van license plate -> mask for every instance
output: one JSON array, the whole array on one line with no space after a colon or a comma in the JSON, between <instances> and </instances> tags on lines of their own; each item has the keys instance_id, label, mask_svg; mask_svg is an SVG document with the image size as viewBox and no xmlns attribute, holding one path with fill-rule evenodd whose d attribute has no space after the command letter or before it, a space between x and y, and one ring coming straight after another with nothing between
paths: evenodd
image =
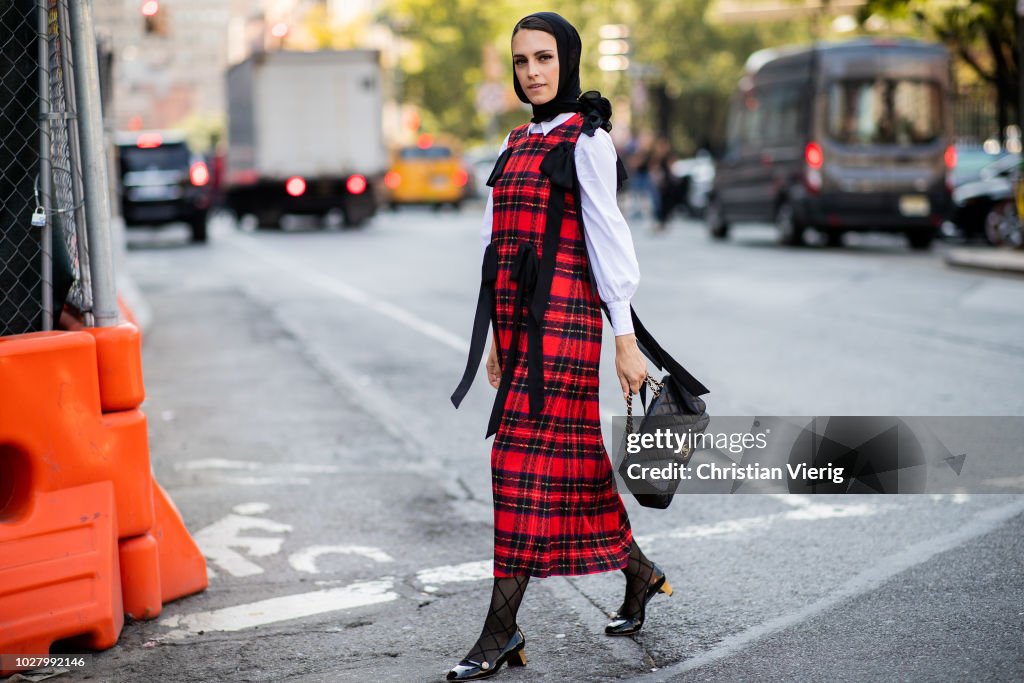
<instances>
[{"instance_id":1,"label":"van license plate","mask_svg":"<svg viewBox=\"0 0 1024 683\"><path fill-rule=\"evenodd\" d=\"M899 200L899 209L901 214L905 216L927 216L930 210L929 198L925 195L902 195Z\"/></svg>"}]
</instances>

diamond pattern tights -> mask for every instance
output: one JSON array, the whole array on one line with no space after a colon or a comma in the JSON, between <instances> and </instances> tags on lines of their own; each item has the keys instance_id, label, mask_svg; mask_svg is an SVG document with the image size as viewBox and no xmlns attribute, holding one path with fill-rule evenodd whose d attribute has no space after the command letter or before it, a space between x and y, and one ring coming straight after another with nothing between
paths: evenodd
<instances>
[{"instance_id":1,"label":"diamond pattern tights","mask_svg":"<svg viewBox=\"0 0 1024 683\"><path fill-rule=\"evenodd\" d=\"M634 618L640 615L647 590L654 577L654 565L643 553L634 539L630 548L629 561L626 567L622 570L626 577L626 591L624 600L617 613L621 618Z\"/></svg>"},{"instance_id":2,"label":"diamond pattern tights","mask_svg":"<svg viewBox=\"0 0 1024 683\"><path fill-rule=\"evenodd\" d=\"M492 593L492 598L480 637L467 656L466 660L494 662L500 652L516 632L517 625L516 621L517 613L530 577L525 575L506 578L495 578Z\"/></svg>"}]
</instances>

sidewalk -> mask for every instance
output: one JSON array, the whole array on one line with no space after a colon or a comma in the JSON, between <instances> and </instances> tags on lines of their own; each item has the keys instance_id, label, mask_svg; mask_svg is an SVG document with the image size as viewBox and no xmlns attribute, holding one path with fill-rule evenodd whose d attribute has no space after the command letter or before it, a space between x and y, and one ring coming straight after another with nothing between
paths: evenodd
<instances>
[{"instance_id":1,"label":"sidewalk","mask_svg":"<svg viewBox=\"0 0 1024 683\"><path fill-rule=\"evenodd\" d=\"M1024 250L1017 250L1004 248L982 247L962 247L949 250L945 257L947 265L1024 274Z\"/></svg>"}]
</instances>

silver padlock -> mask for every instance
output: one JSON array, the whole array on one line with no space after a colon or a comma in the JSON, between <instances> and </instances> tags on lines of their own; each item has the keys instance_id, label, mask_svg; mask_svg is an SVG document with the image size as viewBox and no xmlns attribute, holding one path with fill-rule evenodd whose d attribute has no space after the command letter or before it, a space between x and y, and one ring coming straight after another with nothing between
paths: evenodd
<instances>
[{"instance_id":1,"label":"silver padlock","mask_svg":"<svg viewBox=\"0 0 1024 683\"><path fill-rule=\"evenodd\" d=\"M31 217L31 225L34 227L46 227L46 215L44 209L41 207L37 207L34 211Z\"/></svg>"}]
</instances>

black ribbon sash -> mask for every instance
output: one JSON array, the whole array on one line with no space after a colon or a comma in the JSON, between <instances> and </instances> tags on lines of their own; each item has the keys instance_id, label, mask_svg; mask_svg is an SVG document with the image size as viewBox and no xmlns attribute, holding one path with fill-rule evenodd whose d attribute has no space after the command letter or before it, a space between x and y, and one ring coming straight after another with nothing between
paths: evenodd
<instances>
[{"instance_id":1,"label":"black ribbon sash","mask_svg":"<svg viewBox=\"0 0 1024 683\"><path fill-rule=\"evenodd\" d=\"M533 417L539 416L544 407L542 323L535 313L539 269L537 253L533 243L521 242L510 273L511 279L517 283L512 326L512 332L508 355L503 363L501 380L492 409L485 438L489 437L498 431L514 375L519 355L519 342L523 321L524 310L526 311L527 347L526 353L529 414Z\"/></svg>"},{"instance_id":2,"label":"black ribbon sash","mask_svg":"<svg viewBox=\"0 0 1024 683\"><path fill-rule=\"evenodd\" d=\"M460 383L452 395L450 399L457 409L470 388L481 359L486 341L487 332L490 322L495 316L495 298L494 287L497 277L498 268L496 246L492 243L485 248L481 271L481 282L471 338L471 343L466 367Z\"/></svg>"}]
</instances>

